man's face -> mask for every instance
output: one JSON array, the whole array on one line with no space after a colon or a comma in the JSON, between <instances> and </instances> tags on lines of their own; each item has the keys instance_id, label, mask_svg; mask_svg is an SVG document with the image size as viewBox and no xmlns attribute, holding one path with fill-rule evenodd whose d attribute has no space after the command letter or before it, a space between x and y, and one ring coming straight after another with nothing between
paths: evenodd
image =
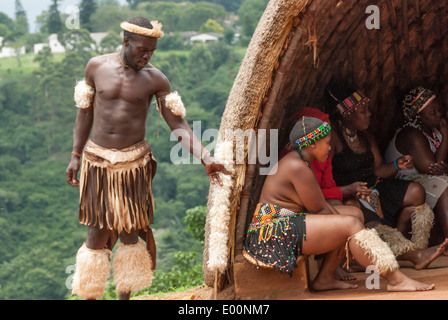
<instances>
[{"instance_id":1,"label":"man's face","mask_svg":"<svg viewBox=\"0 0 448 320\"><path fill-rule=\"evenodd\" d=\"M125 55L127 63L135 70L140 70L144 68L148 63L157 47L157 38L152 38L140 36L137 36L133 39L126 38L124 42L125 49Z\"/></svg>"}]
</instances>

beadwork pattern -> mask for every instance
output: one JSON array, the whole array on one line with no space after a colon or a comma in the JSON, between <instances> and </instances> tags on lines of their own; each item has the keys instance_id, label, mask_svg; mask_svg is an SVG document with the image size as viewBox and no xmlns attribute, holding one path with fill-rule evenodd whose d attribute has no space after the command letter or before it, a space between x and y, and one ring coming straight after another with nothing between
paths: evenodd
<instances>
[{"instance_id":1,"label":"beadwork pattern","mask_svg":"<svg viewBox=\"0 0 448 320\"><path fill-rule=\"evenodd\" d=\"M295 213L276 205L260 203L257 206L254 216L247 232L246 245L247 252L255 259L263 263L271 266L282 273L287 273L291 274L297 265L297 260L301 255L302 245L302 241L306 239L305 217L307 213Z\"/></svg>"},{"instance_id":2,"label":"beadwork pattern","mask_svg":"<svg viewBox=\"0 0 448 320\"><path fill-rule=\"evenodd\" d=\"M403 102L403 110L405 115L408 119L412 119L415 115L419 113L430 103L436 98L435 94L431 90L419 87L411 91L405 98Z\"/></svg>"},{"instance_id":3,"label":"beadwork pattern","mask_svg":"<svg viewBox=\"0 0 448 320\"><path fill-rule=\"evenodd\" d=\"M301 149L310 145L321 138L325 137L331 130L331 126L327 123L325 122L316 129L300 138L295 141L298 145L297 149Z\"/></svg>"},{"instance_id":4,"label":"beadwork pattern","mask_svg":"<svg viewBox=\"0 0 448 320\"><path fill-rule=\"evenodd\" d=\"M352 113L352 112L356 110L356 106L361 103L366 103L370 100L361 93L357 91L356 90L354 93L342 101L337 105L337 107L340 113L345 117Z\"/></svg>"}]
</instances>

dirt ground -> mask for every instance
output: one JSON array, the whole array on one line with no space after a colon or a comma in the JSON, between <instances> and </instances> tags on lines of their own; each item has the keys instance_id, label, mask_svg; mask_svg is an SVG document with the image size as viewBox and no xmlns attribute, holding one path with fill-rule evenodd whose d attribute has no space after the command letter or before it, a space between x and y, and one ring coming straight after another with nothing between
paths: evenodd
<instances>
[{"instance_id":1,"label":"dirt ground","mask_svg":"<svg viewBox=\"0 0 448 320\"><path fill-rule=\"evenodd\" d=\"M366 280L369 275L362 272L353 273L357 279L350 282L358 285L358 289L343 290L320 292L304 292L302 296L291 297L292 299L301 300L448 300L448 256L441 256L432 263L428 269L416 271L409 262L400 261L401 270L407 275L412 278L419 281L430 284L435 284L435 289L427 292L388 292L386 289L386 281L381 278L379 289L367 289L366 284ZM214 289L203 285L183 292L174 293L163 297L143 297L144 300L214 300ZM229 287L218 293L218 300L233 300L235 297L234 287Z\"/></svg>"}]
</instances>

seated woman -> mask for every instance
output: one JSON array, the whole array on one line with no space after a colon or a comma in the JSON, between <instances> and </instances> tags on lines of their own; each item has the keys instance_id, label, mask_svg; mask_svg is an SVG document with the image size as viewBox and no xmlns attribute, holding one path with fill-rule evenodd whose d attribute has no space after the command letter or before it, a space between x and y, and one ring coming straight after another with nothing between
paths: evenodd
<instances>
[{"instance_id":1,"label":"seated woman","mask_svg":"<svg viewBox=\"0 0 448 320\"><path fill-rule=\"evenodd\" d=\"M438 237L437 241L448 237L448 176L448 167L446 163L448 159L448 127L447 120L442 116L441 107L433 91L420 87L410 90L403 101L404 125L399 129L386 150L385 157L386 161L392 161L404 154L413 155L415 167L411 170L399 170L397 178L419 182L426 190L426 201L433 210L436 218L436 226L440 227L441 233Z\"/></svg>"},{"instance_id":2,"label":"seated woman","mask_svg":"<svg viewBox=\"0 0 448 320\"><path fill-rule=\"evenodd\" d=\"M315 160L322 162L327 159L330 149L330 125L316 118L302 117L293 128L290 135L291 145L295 151L289 153L278 162L275 174L267 175L260 197L258 205L248 230L245 245L245 253L258 263L268 265L283 273L292 273L297 264L297 259L302 255L316 255L326 253L322 266L312 285L314 290L324 290L353 288L357 286L334 279L334 273L339 263L339 254L343 245L362 266L376 265L380 273L388 282L388 291L425 291L433 289L434 285L423 284L406 276L399 270L399 266L388 245L380 239L375 230L365 229L360 220L352 216L340 213L346 210L360 210L350 206L333 207L326 202L309 164Z\"/></svg>"},{"instance_id":3,"label":"seated woman","mask_svg":"<svg viewBox=\"0 0 448 320\"><path fill-rule=\"evenodd\" d=\"M360 200L367 224L370 220L376 220L387 226L395 227L404 234L408 224L411 220L412 237L411 241L419 248L427 248L434 214L426 202L425 192L422 186L418 183L394 178L398 170L407 170L413 168L413 160L411 156L405 155L398 158L393 162L388 163L384 162L378 146L373 136L366 132L370 124L369 99L357 91L340 87L330 83L327 89L330 105L333 109L333 132L332 145L334 154L332 159L333 171L333 176L337 184L343 186L358 181L366 182L368 186L372 191L365 201Z\"/></svg>"},{"instance_id":4,"label":"seated woman","mask_svg":"<svg viewBox=\"0 0 448 320\"><path fill-rule=\"evenodd\" d=\"M321 188L324 198L332 205L342 205L347 201L351 202L346 204L354 205L350 200L354 198L358 195L370 194L370 190L366 186L366 182L355 182L346 186L337 186L333 178L331 157L328 157L324 162L314 161L311 163L311 167L315 173L316 179ZM295 118L294 123L304 116L317 118L325 122L330 123L329 115L316 108L304 107ZM282 150L280 154L280 159L293 150L289 142ZM364 217L358 217L364 222Z\"/></svg>"}]
</instances>

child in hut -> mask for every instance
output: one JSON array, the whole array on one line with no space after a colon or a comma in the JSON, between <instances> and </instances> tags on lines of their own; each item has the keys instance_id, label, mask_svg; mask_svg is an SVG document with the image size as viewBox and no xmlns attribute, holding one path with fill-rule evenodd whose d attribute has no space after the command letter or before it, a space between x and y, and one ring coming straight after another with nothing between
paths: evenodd
<instances>
[{"instance_id":1,"label":"child in hut","mask_svg":"<svg viewBox=\"0 0 448 320\"><path fill-rule=\"evenodd\" d=\"M445 176L448 172L448 125L437 97L433 91L422 87L417 87L408 92L402 103L404 122L390 142L385 154L385 160L391 162L405 154L413 155L415 167L411 170L399 170L396 178L417 182L425 188L427 203L435 213L435 231L432 235L438 243L448 237L448 176Z\"/></svg>"},{"instance_id":2,"label":"child in hut","mask_svg":"<svg viewBox=\"0 0 448 320\"><path fill-rule=\"evenodd\" d=\"M387 244L381 240L374 229L365 229L360 219L347 214L339 214L349 210L360 210L349 206L333 207L326 202L309 164L315 160L322 162L327 159L330 149L330 125L316 118L303 117L296 124L289 135L293 150L278 162L275 174L267 175L252 222L249 227L245 245L246 253L260 263L269 265L281 272L292 274L300 255L314 255L326 253L322 266L312 285L314 290L326 290L356 288L356 285L334 279L334 273L339 264L339 252L346 245L347 255L351 254L364 267L375 264L381 276L388 280L388 291L423 291L432 290L435 286L418 282L404 275L400 270L394 255Z\"/></svg>"}]
</instances>

